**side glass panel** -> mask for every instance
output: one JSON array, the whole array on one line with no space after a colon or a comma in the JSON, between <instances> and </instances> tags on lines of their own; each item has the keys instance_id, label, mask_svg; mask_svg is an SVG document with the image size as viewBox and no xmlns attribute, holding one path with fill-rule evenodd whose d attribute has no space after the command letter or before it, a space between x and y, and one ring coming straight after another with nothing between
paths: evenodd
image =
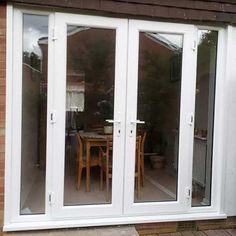
<instances>
[{"instance_id":1,"label":"side glass panel","mask_svg":"<svg viewBox=\"0 0 236 236\"><path fill-rule=\"evenodd\" d=\"M139 58L138 81L138 97L137 118L146 123L137 125L136 152L135 175L135 194L134 198L135 202L146 202L177 201L178 165L179 128L180 116L181 75L182 67L182 59L183 35L142 32L139 35Z\"/></svg>"},{"instance_id":2,"label":"side glass panel","mask_svg":"<svg viewBox=\"0 0 236 236\"><path fill-rule=\"evenodd\" d=\"M114 91L115 57L115 40L116 34L115 30L83 27L67 25L67 66L66 89L66 119L65 142L65 161L64 184L64 206L77 205L92 204L111 203L112 162L112 140L113 126L105 121L108 119L113 119L114 107Z\"/></svg>"},{"instance_id":3,"label":"side glass panel","mask_svg":"<svg viewBox=\"0 0 236 236\"><path fill-rule=\"evenodd\" d=\"M218 35L218 31L200 30L198 32L198 47L197 70L196 98L195 113L195 125L194 142L193 165L193 176L192 183L193 187L192 198L192 206L209 206L211 203L211 187L212 165L213 132L214 128L214 111L215 89L216 66Z\"/></svg>"},{"instance_id":4,"label":"side glass panel","mask_svg":"<svg viewBox=\"0 0 236 236\"><path fill-rule=\"evenodd\" d=\"M23 16L23 50L22 55L23 59L22 72L22 119L21 164L21 178L20 201L20 214L41 214L45 212L45 181L46 159L46 144L47 122L47 60L48 46L47 42L48 30L48 16L31 15L25 14Z\"/></svg>"}]
</instances>

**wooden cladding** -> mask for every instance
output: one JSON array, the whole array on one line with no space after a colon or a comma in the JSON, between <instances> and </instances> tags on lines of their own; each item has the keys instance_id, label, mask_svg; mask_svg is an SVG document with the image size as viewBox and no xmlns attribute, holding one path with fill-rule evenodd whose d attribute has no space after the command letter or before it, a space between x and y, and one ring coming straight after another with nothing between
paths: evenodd
<instances>
[{"instance_id":1,"label":"wooden cladding","mask_svg":"<svg viewBox=\"0 0 236 236\"><path fill-rule=\"evenodd\" d=\"M134 17L141 18L149 17L162 19L188 22L192 21L201 22L214 22L236 24L236 0L177 0L109 0L63 0L59 1L55 0L8 0L11 2L50 7L57 8L68 8L76 10L79 12L85 10L95 12L93 13L99 12L99 14L112 14L121 15L134 18Z\"/></svg>"}]
</instances>

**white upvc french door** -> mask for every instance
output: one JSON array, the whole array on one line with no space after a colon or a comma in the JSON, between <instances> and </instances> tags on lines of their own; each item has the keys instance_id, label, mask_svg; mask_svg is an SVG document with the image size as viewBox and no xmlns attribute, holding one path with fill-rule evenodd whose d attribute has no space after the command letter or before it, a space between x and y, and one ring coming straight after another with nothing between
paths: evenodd
<instances>
[{"instance_id":1,"label":"white upvc french door","mask_svg":"<svg viewBox=\"0 0 236 236\"><path fill-rule=\"evenodd\" d=\"M124 191L124 210L125 214L160 214L181 212L185 212L190 208L191 202L191 177L193 145L194 121L195 83L196 61L196 47L195 43L196 32L193 26L187 25L164 23L134 20L129 20L128 64L126 114L126 135ZM135 200L135 179L134 175L135 171L135 139L138 134L137 129L138 124L142 127L147 120L139 121L144 118L139 116L139 106L138 99L141 99L145 92L141 93L142 80L148 80L148 76L152 76L151 72L145 66L150 65L151 55L158 55L163 58L171 50L173 55L179 54L183 65L178 67L181 71L180 78L176 79L173 83L179 83L179 105L175 108L179 109L179 114L176 115L177 120L175 130L170 130L174 133L175 139L175 155L173 164L176 169L176 189L172 193L164 186L157 181L152 183L157 185L157 188L164 190L167 194L172 195L173 199L169 198L161 200L157 197L157 199L147 199ZM160 90L166 90L161 83L157 83L155 95ZM162 116L164 114L158 114L158 108L151 110L155 117ZM157 77L165 76L163 70L158 76L154 75L154 80L158 79ZM150 56L149 61L145 64L144 60L146 60L143 54ZM165 99L165 94L156 103L157 105ZM167 48L165 54L161 54L161 48ZM156 85L151 84L147 93L151 92L152 87ZM153 42L160 46L150 46ZM144 69L147 76L143 76ZM147 104L153 102L148 99ZM150 192L149 195L154 195L154 192ZM145 48L144 44L149 45ZM159 174L157 169L156 174ZM165 82L171 84L172 82ZM163 121L166 127L165 121Z\"/></svg>"},{"instance_id":2,"label":"white upvc french door","mask_svg":"<svg viewBox=\"0 0 236 236\"><path fill-rule=\"evenodd\" d=\"M14 224L12 229L43 228L79 226L152 222L165 219L172 220L187 218L188 213L198 212L199 208L193 211L191 207L194 130L195 97L200 89L196 89L196 65L198 42L197 29L192 25L179 24L62 13L46 13L15 9L13 20L13 47L10 51L13 67L9 81L8 96L9 104L8 150L6 183L6 210L6 224ZM105 186L103 169L104 153L107 147L101 144L90 148L93 137L113 141L108 151L113 160L108 163L109 179ZM79 185L78 155L79 145L78 133L83 141L83 174ZM88 156L97 155L99 151L103 155L99 162L95 162L94 166L87 165ZM40 155L39 150L42 146L44 153ZM102 126L102 132L94 124ZM86 138L90 141L88 150ZM211 209L203 207L205 212Z\"/></svg>"},{"instance_id":3,"label":"white upvc french door","mask_svg":"<svg viewBox=\"0 0 236 236\"><path fill-rule=\"evenodd\" d=\"M161 214L173 214L177 212L186 212L191 206L191 183L194 123L195 77L196 46L195 41L196 33L194 27L187 25L140 21L70 14L56 13L53 38L54 64L54 92L51 122L53 127L52 158L52 181L49 195L53 218L98 217ZM105 40L106 47L109 42L113 42L114 55L114 61L108 57L114 64L114 83L108 91L114 90L113 116L104 118L113 119L113 145L112 149L113 155L111 185L111 196L109 201L97 201L96 197L90 202L89 197L94 188L75 194L70 201L66 202L74 193L76 184L73 184L73 191L68 187L74 180L67 181L70 176L67 165L70 145L66 142L73 142L71 137L75 134L67 129L68 117L68 111L73 111L73 104L68 105L69 94L74 88L73 78L77 76L76 80L81 86L81 80L84 84L82 89L84 104L78 106L76 111L82 111L88 114L86 122L91 118L85 104L89 99L87 95L90 91L95 93L94 86L91 90L92 83L104 77L96 73L89 77L90 70L95 70L99 59L94 65L90 60L97 56L97 51L103 50L103 42ZM171 69L170 81L164 82L176 87L176 95L179 99L175 108L174 120L176 126L168 128L175 140L171 145L171 138L164 137L165 129L162 135L166 140L166 150L173 149L172 158L173 163L168 165L174 168L175 176L171 184L176 186L172 193L168 186L164 186L153 178L149 178L148 173L143 177L144 186L140 187L141 197L136 195L137 187L134 182L137 178L135 171L137 163L136 156L136 139L138 135L137 124L144 122L147 130L149 120L140 121L138 99L140 92L138 80L148 79L138 75L148 72L140 72L143 68L145 58L141 59L141 37L143 42L151 41L147 43L149 49L151 42L155 42L150 51L156 52L163 62L168 71L169 61L174 70L180 70L180 75ZM92 44L89 40L94 37L99 40L95 52ZM158 194L164 194L162 198L149 198L156 190ZM86 200L75 200L76 196L84 195ZM180 61L179 65L172 64L173 57ZM85 66L81 61L83 57L87 60ZM152 184L155 188L146 189ZM163 100L157 99L157 105ZM99 104L105 102L98 99ZM114 35L114 39L108 35ZM150 111L154 114L155 110ZM152 151L151 155L156 153Z\"/></svg>"},{"instance_id":4,"label":"white upvc french door","mask_svg":"<svg viewBox=\"0 0 236 236\"><path fill-rule=\"evenodd\" d=\"M54 86L54 105L52 110L55 112L55 122L53 125L53 134L54 138L53 149L53 165L52 176L53 180L52 185L52 201L51 205L53 218L64 218L83 217L84 220L87 217L98 217L122 214L123 196L124 155L125 133L125 105L126 89L127 33L127 20L92 16L66 14L60 13L55 14L54 56L55 60L54 69L54 77L55 81ZM78 48L82 39L86 48L86 40L80 38L73 44L75 48L68 52L70 44L79 33L88 32L88 37L97 37L100 44L94 48L89 50L102 50L102 47L106 48L103 43L109 35L113 35L113 47L111 50L114 56L113 63L114 61L113 69L114 78L112 90L114 86L114 106L113 117L106 117L114 120L113 125L113 157L112 186L111 201L102 203L93 202L94 204L85 203L85 204L76 203L65 206L64 201L65 183L64 185L65 162L65 130L67 105L66 100L67 96L66 92L67 86L67 80L70 81L67 65L69 65L70 56L77 56L79 61L83 55L76 52L76 46ZM89 82L85 81L86 92L90 89L89 85L86 87ZM81 191L86 194L84 187ZM109 44L109 37L105 44ZM95 75L99 81L99 75ZM93 43L89 44L92 48ZM78 108L82 110L87 108ZM73 188L76 189L76 183ZM91 28L92 34L89 33ZM85 64L84 68L87 68ZM88 98L85 96L85 100ZM88 60L86 63L89 64Z\"/></svg>"}]
</instances>

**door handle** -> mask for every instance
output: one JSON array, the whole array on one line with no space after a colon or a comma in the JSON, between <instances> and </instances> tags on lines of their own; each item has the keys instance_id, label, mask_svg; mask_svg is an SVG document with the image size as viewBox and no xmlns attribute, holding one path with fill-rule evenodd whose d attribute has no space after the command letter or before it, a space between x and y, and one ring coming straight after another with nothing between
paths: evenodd
<instances>
[{"instance_id":1,"label":"door handle","mask_svg":"<svg viewBox=\"0 0 236 236\"><path fill-rule=\"evenodd\" d=\"M108 119L104 121L106 121L106 122L120 125L121 124L121 120L112 120ZM117 132L117 136L120 137L121 135L121 128L119 127L116 132Z\"/></svg>"},{"instance_id":2,"label":"door handle","mask_svg":"<svg viewBox=\"0 0 236 236\"><path fill-rule=\"evenodd\" d=\"M109 123L115 123L120 124L121 122L121 120L116 120L106 119L105 121Z\"/></svg>"},{"instance_id":3,"label":"door handle","mask_svg":"<svg viewBox=\"0 0 236 236\"><path fill-rule=\"evenodd\" d=\"M132 125L137 124L145 124L145 121L135 120L131 120L130 122Z\"/></svg>"},{"instance_id":4,"label":"door handle","mask_svg":"<svg viewBox=\"0 0 236 236\"><path fill-rule=\"evenodd\" d=\"M129 134L130 137L133 137L133 135L135 127L134 125L137 124L145 124L145 121L135 120L131 120L130 123L132 126L130 127Z\"/></svg>"}]
</instances>

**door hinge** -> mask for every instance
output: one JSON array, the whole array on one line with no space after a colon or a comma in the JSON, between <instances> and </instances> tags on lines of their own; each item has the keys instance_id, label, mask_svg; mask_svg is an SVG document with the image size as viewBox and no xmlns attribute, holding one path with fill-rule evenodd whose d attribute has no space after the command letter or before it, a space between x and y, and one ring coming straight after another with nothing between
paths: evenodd
<instances>
[{"instance_id":1,"label":"door hinge","mask_svg":"<svg viewBox=\"0 0 236 236\"><path fill-rule=\"evenodd\" d=\"M51 28L51 35L52 41L54 41L58 39L57 30L57 28L55 27L53 28Z\"/></svg>"},{"instance_id":2,"label":"door hinge","mask_svg":"<svg viewBox=\"0 0 236 236\"><path fill-rule=\"evenodd\" d=\"M56 122L56 112L55 111L51 111L50 114L50 120L51 124L57 123Z\"/></svg>"},{"instance_id":3,"label":"door hinge","mask_svg":"<svg viewBox=\"0 0 236 236\"><path fill-rule=\"evenodd\" d=\"M185 190L185 195L187 199L190 199L191 197L191 190L192 192L191 187L186 187Z\"/></svg>"},{"instance_id":4,"label":"door hinge","mask_svg":"<svg viewBox=\"0 0 236 236\"><path fill-rule=\"evenodd\" d=\"M192 50L195 51L197 46L197 41L195 39L193 42Z\"/></svg>"},{"instance_id":5,"label":"door hinge","mask_svg":"<svg viewBox=\"0 0 236 236\"><path fill-rule=\"evenodd\" d=\"M193 126L194 122L194 115L191 113L189 113L188 116L188 122L189 126Z\"/></svg>"},{"instance_id":6,"label":"door hinge","mask_svg":"<svg viewBox=\"0 0 236 236\"><path fill-rule=\"evenodd\" d=\"M50 192L48 196L48 200L50 205L53 205L55 202L55 193L54 192Z\"/></svg>"}]
</instances>

